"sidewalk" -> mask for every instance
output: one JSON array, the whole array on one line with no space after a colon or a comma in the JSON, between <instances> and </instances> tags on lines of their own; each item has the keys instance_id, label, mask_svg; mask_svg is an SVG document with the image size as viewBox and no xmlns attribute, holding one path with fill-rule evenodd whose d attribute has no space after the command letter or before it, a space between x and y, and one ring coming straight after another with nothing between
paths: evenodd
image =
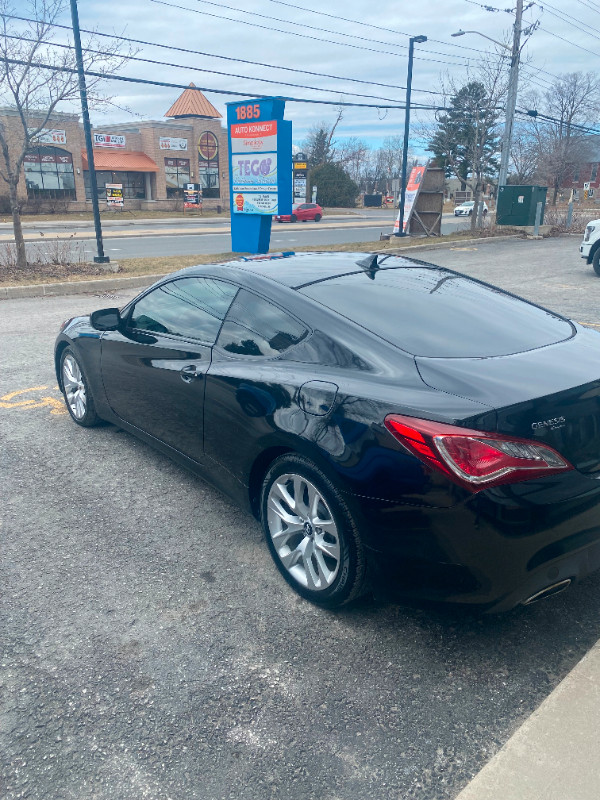
<instances>
[{"instance_id":1,"label":"sidewalk","mask_svg":"<svg viewBox=\"0 0 600 800\"><path fill-rule=\"evenodd\" d=\"M600 641L586 655L492 759L458 796L455 800L597 800L600 796Z\"/></svg>"}]
</instances>

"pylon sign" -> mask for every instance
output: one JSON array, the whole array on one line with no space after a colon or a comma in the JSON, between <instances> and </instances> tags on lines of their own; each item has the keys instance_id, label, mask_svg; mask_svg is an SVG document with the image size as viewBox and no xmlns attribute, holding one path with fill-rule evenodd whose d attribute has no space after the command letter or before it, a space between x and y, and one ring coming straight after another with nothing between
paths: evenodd
<instances>
[{"instance_id":1,"label":"pylon sign","mask_svg":"<svg viewBox=\"0 0 600 800\"><path fill-rule=\"evenodd\" d=\"M289 168L291 157L292 123L283 119L285 102L277 97L229 104L227 108L232 252L266 253L269 249L272 217L278 214L292 214L292 180Z\"/></svg>"}]
</instances>

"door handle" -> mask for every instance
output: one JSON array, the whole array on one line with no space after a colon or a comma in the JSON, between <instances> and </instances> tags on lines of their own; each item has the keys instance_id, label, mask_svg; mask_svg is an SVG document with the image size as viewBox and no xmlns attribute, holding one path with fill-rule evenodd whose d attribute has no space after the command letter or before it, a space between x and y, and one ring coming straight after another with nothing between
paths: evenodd
<instances>
[{"instance_id":1,"label":"door handle","mask_svg":"<svg viewBox=\"0 0 600 800\"><path fill-rule=\"evenodd\" d=\"M181 379L187 383L191 383L196 376L196 372L197 368L196 365L190 365L181 369L180 374Z\"/></svg>"}]
</instances>

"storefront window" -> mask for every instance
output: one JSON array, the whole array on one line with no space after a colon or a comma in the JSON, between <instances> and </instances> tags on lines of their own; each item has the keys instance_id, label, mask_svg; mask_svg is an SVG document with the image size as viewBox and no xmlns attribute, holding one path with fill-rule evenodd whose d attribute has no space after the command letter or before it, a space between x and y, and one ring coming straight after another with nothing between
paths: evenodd
<instances>
[{"instance_id":1,"label":"storefront window","mask_svg":"<svg viewBox=\"0 0 600 800\"><path fill-rule=\"evenodd\" d=\"M96 177L98 193L98 197L101 201L106 199L106 184L122 184L123 190L123 197L126 199L145 199L146 195L145 188L145 173L141 172L100 171L96 171ZM91 199L91 192L89 182L89 171L85 171L84 177L86 192L86 199Z\"/></svg>"},{"instance_id":2,"label":"storefront window","mask_svg":"<svg viewBox=\"0 0 600 800\"><path fill-rule=\"evenodd\" d=\"M190 159L164 158L167 193L167 198L174 197L183 197L183 189L187 183L190 183Z\"/></svg>"},{"instance_id":3,"label":"storefront window","mask_svg":"<svg viewBox=\"0 0 600 800\"><path fill-rule=\"evenodd\" d=\"M220 197L218 140L214 133L205 130L200 136L198 140L198 182L202 188L204 198L216 198Z\"/></svg>"},{"instance_id":4,"label":"storefront window","mask_svg":"<svg viewBox=\"0 0 600 800\"><path fill-rule=\"evenodd\" d=\"M28 198L53 198L76 199L74 173L71 153L53 146L41 146L32 149L26 154L23 166Z\"/></svg>"}]
</instances>

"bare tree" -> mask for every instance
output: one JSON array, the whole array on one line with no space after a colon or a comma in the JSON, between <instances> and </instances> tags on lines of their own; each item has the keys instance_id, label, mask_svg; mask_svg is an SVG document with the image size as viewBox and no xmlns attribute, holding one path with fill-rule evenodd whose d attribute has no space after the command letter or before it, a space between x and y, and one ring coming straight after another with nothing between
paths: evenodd
<instances>
[{"instance_id":1,"label":"bare tree","mask_svg":"<svg viewBox=\"0 0 600 800\"><path fill-rule=\"evenodd\" d=\"M351 137L340 143L337 154L338 161L358 186L362 186L370 155L370 149L367 143L357 137Z\"/></svg>"},{"instance_id":2,"label":"bare tree","mask_svg":"<svg viewBox=\"0 0 600 800\"><path fill-rule=\"evenodd\" d=\"M343 118L343 108L339 107L335 121L331 124L323 121L314 125L309 131L307 136L302 145L307 154L310 168L316 167L326 163L333 163L336 159L336 155L337 145L334 139L336 129Z\"/></svg>"},{"instance_id":3,"label":"bare tree","mask_svg":"<svg viewBox=\"0 0 600 800\"><path fill-rule=\"evenodd\" d=\"M528 124L528 132L535 145L538 155L538 171L540 178L546 181L553 189L552 204L556 204L558 194L568 176L579 166L589 160L589 141L580 127L594 122L600 110L600 81L595 73L576 72L557 76L552 85L545 93L530 93L527 97L527 106L531 109L540 112L540 116L531 118Z\"/></svg>"},{"instance_id":4,"label":"bare tree","mask_svg":"<svg viewBox=\"0 0 600 800\"><path fill-rule=\"evenodd\" d=\"M537 178L539 171L540 153L537 141L527 124L517 123L513 129L511 144L510 159L512 168L507 182L519 185L531 184Z\"/></svg>"},{"instance_id":5,"label":"bare tree","mask_svg":"<svg viewBox=\"0 0 600 800\"><path fill-rule=\"evenodd\" d=\"M57 42L54 24L69 5L68 0L18 0L18 6L14 6L10 0L0 0L0 102L16 109L18 119L16 132L0 124L0 148L2 155L0 177L8 186L18 265L23 269L27 263L21 221L21 211L17 191L25 157L30 149L35 144L57 110L64 104L79 100L75 55L71 41ZM124 52L120 42L98 43L92 34L84 44L84 68L108 76L116 71L131 56L131 51ZM109 100L100 91L102 78L90 77L87 82L88 102L92 107ZM30 18L30 22L15 17Z\"/></svg>"}]
</instances>

